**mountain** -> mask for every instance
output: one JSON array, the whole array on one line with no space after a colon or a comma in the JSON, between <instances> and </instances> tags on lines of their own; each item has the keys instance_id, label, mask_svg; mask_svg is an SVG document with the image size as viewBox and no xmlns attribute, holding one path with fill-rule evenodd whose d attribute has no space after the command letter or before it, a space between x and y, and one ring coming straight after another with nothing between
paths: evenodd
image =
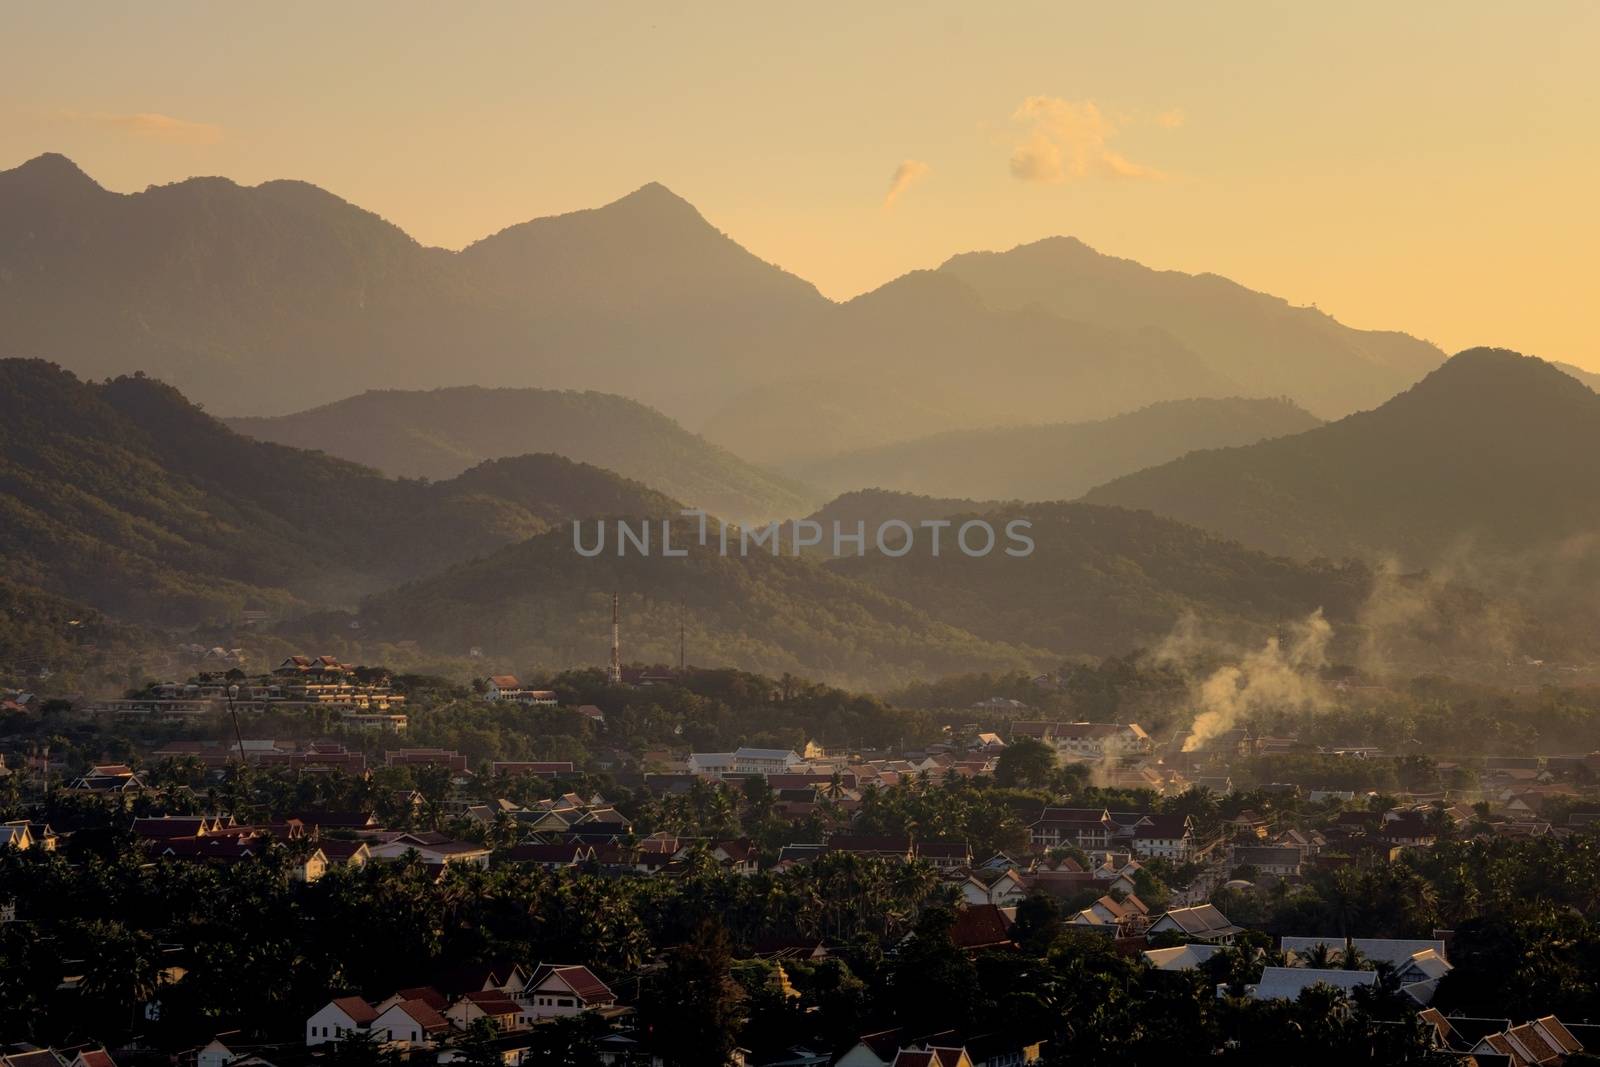
<instances>
[{"instance_id":1,"label":"mountain","mask_svg":"<svg viewBox=\"0 0 1600 1067\"><path fill-rule=\"evenodd\" d=\"M486 463L448 482L392 480L357 464L240 436L194 406L168 385L134 375L93 385L43 361L0 360L0 577L133 620L178 624L233 617L246 605L280 611L352 603L358 596L522 539L575 517L606 514L673 514L676 502L606 471L553 456L531 456Z\"/></svg>"},{"instance_id":2,"label":"mountain","mask_svg":"<svg viewBox=\"0 0 1600 1067\"><path fill-rule=\"evenodd\" d=\"M414 640L438 653L478 646L488 655L541 664L602 663L608 653L610 589L623 592L623 654L628 661L675 662L681 625L685 628L689 662L732 665L772 673L790 672L841 684L880 687L957 672L1039 669L1075 656L1100 656L1160 642L1187 616L1222 636L1259 641L1281 623L1321 608L1334 620L1352 622L1373 585L1373 573L1362 565L1311 565L1266 556L1149 514L1078 504L1010 505L987 514L1003 541L1005 522L1027 517L1037 549L1029 558L963 556L947 530L940 556L932 557L924 530L913 553L894 559L867 548L865 555L794 557L787 534L777 555L756 544L742 555L736 533L722 555L714 531L702 548L688 520L674 523L673 544L689 548L684 558L605 551L588 559L578 556L565 530L543 534L363 601L362 632L386 641ZM833 509L853 530L853 517L947 516L950 503L865 494Z\"/></svg>"},{"instance_id":3,"label":"mountain","mask_svg":"<svg viewBox=\"0 0 1600 1067\"><path fill-rule=\"evenodd\" d=\"M919 532L908 555L896 558L874 553L839 556L826 564L834 573L862 582L985 639L1048 649L1063 655L1109 655L1160 642L1188 615L1217 637L1253 642L1264 638L1285 620L1299 619L1320 608L1334 622L1354 623L1373 587L1373 573L1361 564L1304 563L1267 555L1211 536L1192 527L1141 512L1076 503L1000 504L961 514L938 509L957 526L980 515L996 532L998 549L984 556L967 556L952 547L953 533L947 530L936 557L929 537ZM1018 558L1005 554L1007 524L1024 519L1032 553Z\"/></svg>"},{"instance_id":4,"label":"mountain","mask_svg":"<svg viewBox=\"0 0 1600 1067\"><path fill-rule=\"evenodd\" d=\"M841 305L742 248L680 197L653 183L602 207L514 225L459 252L424 247L388 221L304 182L274 181L247 188L222 178L195 178L130 194L106 191L63 156L44 155L0 175L0 355L44 357L91 378L144 370L224 415L281 414L376 388L424 389L460 385L597 389L646 402L750 460L796 462L948 429L1103 418L1164 399L1282 394L1321 414L1344 414L1409 384L1439 360L1435 349L1402 336L1350 330L1323 316L1213 277L1154 272L1060 238L1009 252L957 257L936 271L916 271Z\"/></svg>"},{"instance_id":5,"label":"mountain","mask_svg":"<svg viewBox=\"0 0 1600 1067\"><path fill-rule=\"evenodd\" d=\"M797 514L809 508L815 496L805 486L757 467L691 433L657 411L624 397L592 392L458 387L422 392L377 390L288 416L227 419L228 425L246 435L301 448L316 449L402 477L450 478L481 460L530 453L555 453L611 470L718 515L741 521Z\"/></svg>"},{"instance_id":6,"label":"mountain","mask_svg":"<svg viewBox=\"0 0 1600 1067\"><path fill-rule=\"evenodd\" d=\"M795 347L783 363L804 370L738 396L704 423L706 436L758 462L792 465L851 450L958 427L1105 417L1161 399L1239 394L1239 384L1213 371L1169 335L1137 326L1121 330L1066 320L1036 308L994 309L970 286L948 273L918 270L841 305L809 335L791 339Z\"/></svg>"},{"instance_id":7,"label":"mountain","mask_svg":"<svg viewBox=\"0 0 1600 1067\"><path fill-rule=\"evenodd\" d=\"M1115 479L1085 495L1088 502L1151 510L1273 552L1305 556L1394 556L1407 566L1438 565L1446 556L1470 550L1478 558L1543 552L1578 553L1600 525L1600 395L1544 361L1500 349L1473 349L1458 354L1415 386L1379 407L1303 433L1243 447L1196 452L1156 468Z\"/></svg>"},{"instance_id":8,"label":"mountain","mask_svg":"<svg viewBox=\"0 0 1600 1067\"><path fill-rule=\"evenodd\" d=\"M676 524L675 544L689 546L686 559L604 553L588 560L575 555L571 534L558 530L508 547L494 554L368 599L360 612L364 632L384 640L416 640L429 649L458 651L478 645L486 655L542 664L604 664L610 652L610 590L622 591L622 653L627 662L676 662L682 625L689 663L732 666L776 675L789 672L838 684L879 685L956 670L1029 670L1052 661L1044 651L983 640L858 582L834 575L810 560L758 551L720 556L714 536L706 548L694 543L689 522Z\"/></svg>"},{"instance_id":9,"label":"mountain","mask_svg":"<svg viewBox=\"0 0 1600 1067\"><path fill-rule=\"evenodd\" d=\"M139 370L180 384L199 401L230 414L280 413L384 383L416 388L475 383L502 386L589 386L626 382L629 394L691 410L708 403L700 373L713 367L734 389L749 352L769 332L787 332L831 306L814 288L747 253L670 192L655 184L601 208L513 227L457 253L422 246L385 220L306 183L277 180L246 188L222 178L196 178L125 195L104 190L61 155L45 155L0 175L0 331L11 355L45 356L90 377Z\"/></svg>"},{"instance_id":10,"label":"mountain","mask_svg":"<svg viewBox=\"0 0 1600 1067\"><path fill-rule=\"evenodd\" d=\"M1568 363L1560 362L1554 362L1554 366L1586 385L1593 390L1600 391L1600 373L1592 372Z\"/></svg>"},{"instance_id":11,"label":"mountain","mask_svg":"<svg viewBox=\"0 0 1600 1067\"><path fill-rule=\"evenodd\" d=\"M1286 396L1322 417L1337 417L1378 404L1436 367L1444 356L1435 346L1400 333L1350 329L1313 307L1295 307L1282 299L1250 290L1218 275L1153 270L1130 260L1105 255L1070 237L1053 237L1000 253L976 252L954 256L939 269L965 281L990 305L999 309L1040 308L1067 319L1119 330L1139 327L1163 331L1198 356L1213 372L1238 384L1245 395Z\"/></svg>"},{"instance_id":12,"label":"mountain","mask_svg":"<svg viewBox=\"0 0 1600 1067\"><path fill-rule=\"evenodd\" d=\"M799 468L797 474L808 483L833 492L872 487L949 497L1057 500L1072 499L1117 476L1161 464L1193 450L1248 444L1317 427L1321 422L1288 400L1227 398L1166 401L1100 421L955 431L848 453Z\"/></svg>"}]
</instances>

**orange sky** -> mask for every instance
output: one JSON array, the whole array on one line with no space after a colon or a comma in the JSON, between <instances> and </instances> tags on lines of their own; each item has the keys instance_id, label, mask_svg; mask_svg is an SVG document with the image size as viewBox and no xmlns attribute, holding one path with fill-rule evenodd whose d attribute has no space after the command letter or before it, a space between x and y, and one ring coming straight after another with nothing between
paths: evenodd
<instances>
[{"instance_id":1,"label":"orange sky","mask_svg":"<svg viewBox=\"0 0 1600 1067\"><path fill-rule=\"evenodd\" d=\"M474 5L464 12L436 4L34 6L9 8L0 47L0 168L50 149L65 152L108 187L126 191L199 173L253 181L303 177L384 215L427 243L456 247L521 219L602 203L653 179L667 183L743 244L842 299L961 250L1004 247L1060 232L1153 266L1215 271L1362 326L1404 329L1451 349L1492 343L1600 369L1593 312L1600 230L1600 4L1459 2L1446 5L1341 4L1125 5L1012 4L991 11L964 4Z\"/></svg>"}]
</instances>

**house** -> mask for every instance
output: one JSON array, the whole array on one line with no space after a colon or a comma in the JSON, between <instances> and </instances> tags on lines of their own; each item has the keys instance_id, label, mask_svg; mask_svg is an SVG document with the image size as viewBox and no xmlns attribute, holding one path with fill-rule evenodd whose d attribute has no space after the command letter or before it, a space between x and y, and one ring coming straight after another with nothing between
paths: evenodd
<instances>
[{"instance_id":1,"label":"house","mask_svg":"<svg viewBox=\"0 0 1600 1067\"><path fill-rule=\"evenodd\" d=\"M892 1063L896 1067L973 1067L973 1062L963 1047L930 1047L921 1049L901 1049Z\"/></svg>"},{"instance_id":2,"label":"house","mask_svg":"<svg viewBox=\"0 0 1600 1067\"><path fill-rule=\"evenodd\" d=\"M1446 958L1446 944L1443 940L1423 939L1381 939L1357 938L1348 940L1341 938L1297 936L1286 935L1281 938L1280 949L1303 959L1320 947L1325 948L1332 959L1342 959L1347 944L1354 947L1363 958L1373 963L1386 962L1398 970L1404 967L1419 953L1432 953L1442 960Z\"/></svg>"},{"instance_id":3,"label":"house","mask_svg":"<svg viewBox=\"0 0 1600 1067\"><path fill-rule=\"evenodd\" d=\"M144 788L144 784L131 768L122 764L93 765L83 775L73 781L68 788L94 793L131 793L140 791Z\"/></svg>"},{"instance_id":4,"label":"house","mask_svg":"<svg viewBox=\"0 0 1600 1067\"><path fill-rule=\"evenodd\" d=\"M321 838L318 846L329 867L360 867L371 859L370 849L366 842Z\"/></svg>"},{"instance_id":5,"label":"house","mask_svg":"<svg viewBox=\"0 0 1600 1067\"><path fill-rule=\"evenodd\" d=\"M0 849L11 848L21 852L33 848L34 842L29 823L23 819L19 821L10 821L0 825Z\"/></svg>"},{"instance_id":6,"label":"house","mask_svg":"<svg viewBox=\"0 0 1600 1067\"><path fill-rule=\"evenodd\" d=\"M359 996L335 998L308 1018L306 1026L306 1045L310 1047L341 1039L348 1034L369 1030L379 1015L372 1005Z\"/></svg>"},{"instance_id":7,"label":"house","mask_svg":"<svg viewBox=\"0 0 1600 1067\"><path fill-rule=\"evenodd\" d=\"M368 1027L381 1041L418 1047L430 1047L451 1031L451 1023L433 1006L421 999L396 1002L375 1019Z\"/></svg>"},{"instance_id":8,"label":"house","mask_svg":"<svg viewBox=\"0 0 1600 1067\"><path fill-rule=\"evenodd\" d=\"M525 688L515 675L503 674L490 676L485 682L485 697L492 702L502 702L515 703L530 706L556 706L558 701L555 691Z\"/></svg>"},{"instance_id":9,"label":"house","mask_svg":"<svg viewBox=\"0 0 1600 1067\"><path fill-rule=\"evenodd\" d=\"M1133 827L1131 845L1135 852L1143 858L1162 858L1178 863L1187 863L1196 855L1196 841L1192 817L1185 815L1161 815L1148 815Z\"/></svg>"},{"instance_id":10,"label":"house","mask_svg":"<svg viewBox=\"0 0 1600 1067\"><path fill-rule=\"evenodd\" d=\"M826 850L830 852L843 852L865 857L910 863L914 856L914 850L910 837L834 834L826 842Z\"/></svg>"},{"instance_id":11,"label":"house","mask_svg":"<svg viewBox=\"0 0 1600 1067\"><path fill-rule=\"evenodd\" d=\"M1231 850L1229 864L1231 868L1246 866L1252 867L1260 873L1282 877L1297 877L1301 874L1304 855L1299 848L1285 846L1236 846Z\"/></svg>"},{"instance_id":12,"label":"house","mask_svg":"<svg viewBox=\"0 0 1600 1067\"><path fill-rule=\"evenodd\" d=\"M1013 943L1010 938L1011 921L1000 908L992 904L981 904L961 908L956 913L955 921L950 930L950 937L956 947L970 952L991 948L1010 947Z\"/></svg>"},{"instance_id":13,"label":"house","mask_svg":"<svg viewBox=\"0 0 1600 1067\"><path fill-rule=\"evenodd\" d=\"M531 1019L576 1015L582 1012L612 1007L616 1004L616 997L608 986L584 966L541 964L529 979L521 997L525 1014Z\"/></svg>"},{"instance_id":14,"label":"house","mask_svg":"<svg viewBox=\"0 0 1600 1067\"><path fill-rule=\"evenodd\" d=\"M1032 844L1036 849L1047 849L1067 846L1074 846L1086 850L1105 849L1113 832L1108 812L1104 809L1082 809L1046 807L1029 827Z\"/></svg>"},{"instance_id":15,"label":"house","mask_svg":"<svg viewBox=\"0 0 1600 1067\"><path fill-rule=\"evenodd\" d=\"M1222 912L1210 903L1189 907L1172 909L1159 916L1148 928L1147 935L1152 937L1161 933L1172 932L1203 943L1227 945L1243 930L1232 924Z\"/></svg>"},{"instance_id":16,"label":"house","mask_svg":"<svg viewBox=\"0 0 1600 1067\"><path fill-rule=\"evenodd\" d=\"M899 1028L860 1035L856 1043L835 1062L834 1067L886 1067L893 1063L900 1050L903 1032Z\"/></svg>"},{"instance_id":17,"label":"house","mask_svg":"<svg viewBox=\"0 0 1600 1067\"><path fill-rule=\"evenodd\" d=\"M390 831L377 834L377 841L369 846L371 858L375 860L398 860L413 851L429 866L442 866L452 863L488 867L492 850L472 843L457 841L440 832L430 831L403 832Z\"/></svg>"},{"instance_id":18,"label":"house","mask_svg":"<svg viewBox=\"0 0 1600 1067\"><path fill-rule=\"evenodd\" d=\"M924 841L916 844L914 850L916 858L929 863L939 870L950 870L970 866L972 859L970 847L966 842L936 841Z\"/></svg>"},{"instance_id":19,"label":"house","mask_svg":"<svg viewBox=\"0 0 1600 1067\"><path fill-rule=\"evenodd\" d=\"M1358 988L1375 985L1378 978L1377 971L1267 966L1263 971L1261 979L1257 984L1246 987L1246 996L1256 1000L1296 1000L1303 991L1317 985L1325 985L1349 993Z\"/></svg>"},{"instance_id":20,"label":"house","mask_svg":"<svg viewBox=\"0 0 1600 1067\"><path fill-rule=\"evenodd\" d=\"M490 764L490 776L504 775L514 777L525 775L547 778L572 777L575 772L574 764L570 761L495 761Z\"/></svg>"},{"instance_id":21,"label":"house","mask_svg":"<svg viewBox=\"0 0 1600 1067\"><path fill-rule=\"evenodd\" d=\"M549 871L595 861L596 857L595 846L570 841L554 844L523 843L513 846L506 854L508 861L527 863Z\"/></svg>"},{"instance_id":22,"label":"house","mask_svg":"<svg viewBox=\"0 0 1600 1067\"><path fill-rule=\"evenodd\" d=\"M116 1063L104 1047L80 1049L67 1067L117 1067Z\"/></svg>"},{"instance_id":23,"label":"house","mask_svg":"<svg viewBox=\"0 0 1600 1067\"><path fill-rule=\"evenodd\" d=\"M765 749L742 747L733 752L690 753L686 767L690 774L713 779L720 779L733 775L771 775L788 773L804 765L804 760L791 750Z\"/></svg>"},{"instance_id":24,"label":"house","mask_svg":"<svg viewBox=\"0 0 1600 1067\"><path fill-rule=\"evenodd\" d=\"M1121 724L1111 723L1028 721L1019 720L1012 723L1011 736L1013 741L1019 737L1032 737L1053 746L1059 759L1104 760L1150 752L1153 746L1149 735L1136 723Z\"/></svg>"},{"instance_id":25,"label":"house","mask_svg":"<svg viewBox=\"0 0 1600 1067\"><path fill-rule=\"evenodd\" d=\"M1554 1016L1545 1016L1530 1022L1482 1037L1468 1050L1475 1056L1505 1056L1516 1067L1555 1065L1564 1063L1567 1057L1583 1051L1585 1046Z\"/></svg>"},{"instance_id":26,"label":"house","mask_svg":"<svg viewBox=\"0 0 1600 1067\"><path fill-rule=\"evenodd\" d=\"M965 1041L965 1050L974 1067L1030 1067L1042 1061L1044 1041L1020 1037L1011 1032L996 1032L971 1037Z\"/></svg>"},{"instance_id":27,"label":"house","mask_svg":"<svg viewBox=\"0 0 1600 1067\"><path fill-rule=\"evenodd\" d=\"M502 990L481 990L464 994L444 1012L445 1017L458 1029L465 1030L478 1019L485 1019L502 1033L521 1028L526 1025L524 1007Z\"/></svg>"},{"instance_id":28,"label":"house","mask_svg":"<svg viewBox=\"0 0 1600 1067\"><path fill-rule=\"evenodd\" d=\"M1073 916L1069 921L1072 925L1102 929L1113 936L1123 936L1140 932L1148 922L1148 908L1137 896L1129 895L1121 900L1106 894Z\"/></svg>"}]
</instances>

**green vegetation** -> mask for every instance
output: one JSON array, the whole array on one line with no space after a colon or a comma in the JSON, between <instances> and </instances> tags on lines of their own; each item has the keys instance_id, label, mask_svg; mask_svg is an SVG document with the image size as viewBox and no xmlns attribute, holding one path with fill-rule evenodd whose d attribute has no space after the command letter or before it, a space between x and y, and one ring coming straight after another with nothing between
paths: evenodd
<instances>
[{"instance_id":1,"label":"green vegetation","mask_svg":"<svg viewBox=\"0 0 1600 1067\"><path fill-rule=\"evenodd\" d=\"M137 375L92 385L41 361L4 360L0 370L0 577L83 602L123 618L174 624L236 618L243 606L274 611L347 602L366 592L525 537L570 516L608 513L663 514L677 510L670 499L607 472L548 455L499 461L440 484L392 480L346 461L242 438L199 410L170 387Z\"/></svg>"}]
</instances>

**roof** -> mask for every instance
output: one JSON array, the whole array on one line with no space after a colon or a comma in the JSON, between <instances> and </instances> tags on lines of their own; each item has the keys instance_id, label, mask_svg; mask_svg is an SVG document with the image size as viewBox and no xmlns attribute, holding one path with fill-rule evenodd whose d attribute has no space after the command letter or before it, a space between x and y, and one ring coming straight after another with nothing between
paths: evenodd
<instances>
[{"instance_id":1,"label":"roof","mask_svg":"<svg viewBox=\"0 0 1600 1067\"><path fill-rule=\"evenodd\" d=\"M1010 922L998 906L991 904L969 905L959 910L950 932L951 939L957 948L972 949L1009 944Z\"/></svg>"},{"instance_id":2,"label":"roof","mask_svg":"<svg viewBox=\"0 0 1600 1067\"><path fill-rule=\"evenodd\" d=\"M366 1025L378 1018L378 1011L363 998L358 996L335 998L331 1003L358 1025Z\"/></svg>"},{"instance_id":3,"label":"roof","mask_svg":"<svg viewBox=\"0 0 1600 1067\"><path fill-rule=\"evenodd\" d=\"M1348 992L1359 987L1374 985L1378 977L1377 971L1289 967L1269 967L1264 968L1261 980L1250 991L1250 996L1256 1000L1279 999L1296 1000L1304 990L1316 985L1325 985Z\"/></svg>"},{"instance_id":4,"label":"roof","mask_svg":"<svg viewBox=\"0 0 1600 1067\"><path fill-rule=\"evenodd\" d=\"M398 1002L393 1005L384 1014L398 1010L405 1014L418 1024L425 1033L430 1033L453 1029L452 1024L438 1011L424 1000L417 999Z\"/></svg>"},{"instance_id":5,"label":"roof","mask_svg":"<svg viewBox=\"0 0 1600 1067\"><path fill-rule=\"evenodd\" d=\"M1142 954L1145 960L1156 969L1166 971L1179 971L1195 969L1222 949L1218 946L1205 944L1190 944L1171 948L1146 950Z\"/></svg>"},{"instance_id":6,"label":"roof","mask_svg":"<svg viewBox=\"0 0 1600 1067\"><path fill-rule=\"evenodd\" d=\"M1171 909L1155 921L1168 918L1186 934L1200 936L1236 932L1240 929L1234 926L1221 911L1211 904L1205 904L1185 908Z\"/></svg>"},{"instance_id":7,"label":"roof","mask_svg":"<svg viewBox=\"0 0 1600 1067\"><path fill-rule=\"evenodd\" d=\"M458 1000L458 1004L464 1002L470 1002L486 1015L493 1016L515 1015L520 1013L520 1007L508 994L499 990L485 990L466 993Z\"/></svg>"},{"instance_id":8,"label":"roof","mask_svg":"<svg viewBox=\"0 0 1600 1067\"><path fill-rule=\"evenodd\" d=\"M1397 967L1405 966L1417 953L1431 950L1441 959L1447 959L1445 941L1424 939L1381 939L1357 938L1350 941L1363 957L1373 962L1387 962ZM1326 945L1329 952L1342 954L1346 946L1345 939L1332 937L1286 936L1281 939L1281 950L1303 956L1311 952L1319 945Z\"/></svg>"},{"instance_id":9,"label":"roof","mask_svg":"<svg viewBox=\"0 0 1600 1067\"><path fill-rule=\"evenodd\" d=\"M579 965L560 965L540 964L528 985L536 987L552 976L559 978L578 998L586 1002L615 999L612 990L586 967Z\"/></svg>"},{"instance_id":10,"label":"roof","mask_svg":"<svg viewBox=\"0 0 1600 1067\"><path fill-rule=\"evenodd\" d=\"M401 1002L413 1000L418 1000L428 1004L441 1012L447 1008L449 1003L448 999L436 989L430 986L404 988L397 991L395 995Z\"/></svg>"}]
</instances>

